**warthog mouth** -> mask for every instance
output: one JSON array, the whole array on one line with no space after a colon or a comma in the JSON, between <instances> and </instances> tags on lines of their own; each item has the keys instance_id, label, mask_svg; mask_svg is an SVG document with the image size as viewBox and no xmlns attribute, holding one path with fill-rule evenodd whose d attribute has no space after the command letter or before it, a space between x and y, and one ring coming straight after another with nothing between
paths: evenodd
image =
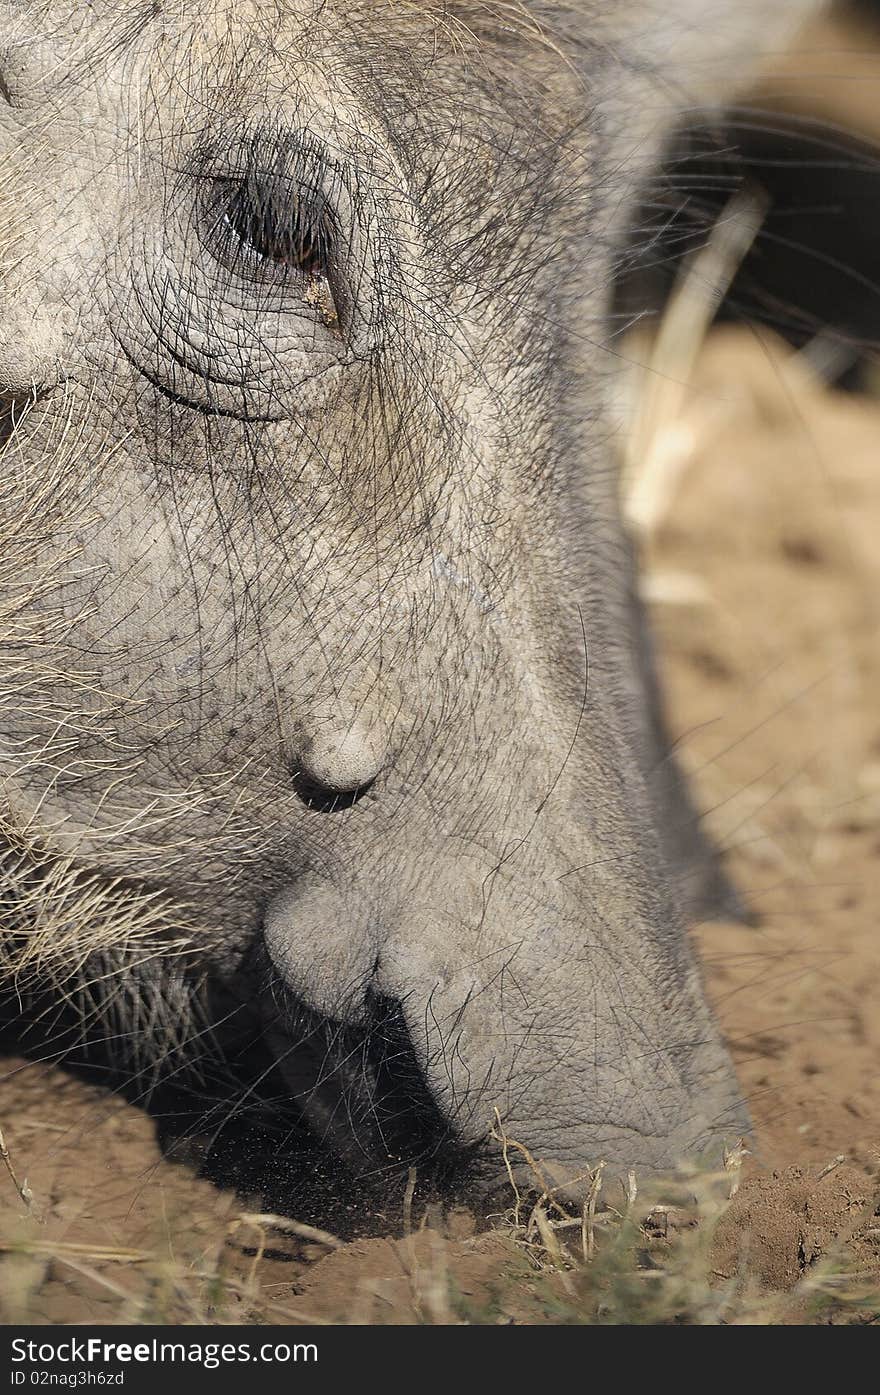
<instances>
[{"instance_id":1,"label":"warthog mouth","mask_svg":"<svg viewBox=\"0 0 880 1395\"><path fill-rule=\"evenodd\" d=\"M484 1194L490 1168L488 1148L463 1143L434 1100L418 1064L400 1003L376 994L368 997L364 1014L356 1027L323 1017L296 998L256 954L231 978L201 980L196 991L179 983L177 1038L172 1041L162 1013L155 1049L148 1047L147 1033L126 1025L126 1009L149 994L149 980L129 971L116 1003L37 990L25 997L10 991L0 1001L0 1050L41 1064L55 1062L92 1083L122 1095L154 1118L162 1149L171 1157L188 1164L219 1185L259 1198L263 1209L289 1213L351 1235L370 1225L371 1214L398 1215L406 1190L422 1199L473 1199ZM103 971L92 960L88 983L112 983L115 968Z\"/></svg>"},{"instance_id":2,"label":"warthog mouth","mask_svg":"<svg viewBox=\"0 0 880 1395\"><path fill-rule=\"evenodd\" d=\"M286 1090L288 1104L297 1111L310 1135L342 1181L356 1182L359 1189L385 1188L416 1176L422 1188L445 1192L461 1188L477 1169L482 1149L461 1142L453 1122L444 1116L432 1095L416 1057L400 1001L369 991L357 1027L322 1017L302 1003L273 975L259 1000L264 1020L263 1038Z\"/></svg>"},{"instance_id":3,"label":"warthog mouth","mask_svg":"<svg viewBox=\"0 0 880 1395\"><path fill-rule=\"evenodd\" d=\"M342 1236L371 1231L377 1214L393 1225L400 1222L407 1194L421 1204L465 1202L479 1209L498 1184L498 1167L488 1144L465 1144L432 1095L416 1057L399 1001L371 993L357 1027L322 1016L295 997L270 969L260 974L249 1002L233 1007L213 1036L230 1074L221 1098L168 1133L172 1151L186 1155L187 1143L197 1142L196 1164L212 1179L241 1191L258 1190L265 1207L329 1226ZM228 999L227 983L217 992Z\"/></svg>"}]
</instances>

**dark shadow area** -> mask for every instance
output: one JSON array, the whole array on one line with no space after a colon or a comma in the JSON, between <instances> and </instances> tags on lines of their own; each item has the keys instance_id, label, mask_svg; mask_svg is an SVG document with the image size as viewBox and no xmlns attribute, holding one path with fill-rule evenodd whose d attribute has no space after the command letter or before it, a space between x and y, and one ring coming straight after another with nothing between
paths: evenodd
<instances>
[{"instance_id":1,"label":"dark shadow area","mask_svg":"<svg viewBox=\"0 0 880 1395\"><path fill-rule=\"evenodd\" d=\"M718 311L718 321L759 323L773 329L798 349L822 337L823 375L845 387L860 388L864 364L877 362L880 345L880 151L827 123L743 106L721 114L695 113L669 139L661 166L646 185L621 266L614 306L614 327L622 333L639 323L648 326L660 315L683 263L705 242L737 193L751 189L766 209L762 225Z\"/></svg>"},{"instance_id":2,"label":"dark shadow area","mask_svg":"<svg viewBox=\"0 0 880 1395\"><path fill-rule=\"evenodd\" d=\"M358 1033L321 1019L294 1002L284 1003L268 1035L265 1018L254 1006L265 991L252 977L250 1002L234 996L222 985L211 985L207 995L212 1025L147 1067L138 1062L138 1041L101 1027L84 1029L82 1012L72 1004L33 994L26 1003L9 996L0 1003L0 1053L60 1066L84 1082L116 1093L151 1116L162 1152L222 1188L233 1189L250 1209L291 1216L345 1238L400 1229L405 1204L416 1216L428 1206L469 1200L479 1172L479 1155L461 1147L432 1099L418 1066L397 1002L378 998L370 1003L368 1023ZM282 992L274 983L273 999Z\"/></svg>"}]
</instances>

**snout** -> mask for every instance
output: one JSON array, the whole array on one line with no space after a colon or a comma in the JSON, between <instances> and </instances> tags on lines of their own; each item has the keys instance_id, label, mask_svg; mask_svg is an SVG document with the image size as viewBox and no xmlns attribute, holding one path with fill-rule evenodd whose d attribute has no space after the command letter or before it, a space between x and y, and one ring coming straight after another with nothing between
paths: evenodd
<instances>
[{"instance_id":1,"label":"snout","mask_svg":"<svg viewBox=\"0 0 880 1395\"><path fill-rule=\"evenodd\" d=\"M645 994L611 976L598 978L570 960L559 965L530 963L526 951L508 952L483 971L432 975L421 989L409 982L400 997L409 1032L432 1098L461 1141L484 1149L500 1167L499 1136L514 1142L513 1155L547 1164L558 1181L575 1183L599 1164L644 1175L669 1172L685 1165L720 1166L724 1150L751 1129L730 1059L708 1011L695 973L674 990L670 984L658 1004L652 984Z\"/></svg>"},{"instance_id":2,"label":"snout","mask_svg":"<svg viewBox=\"0 0 880 1395\"><path fill-rule=\"evenodd\" d=\"M724 1149L750 1130L734 1072L705 1002L695 967L642 954L640 964L628 947L567 924L502 937L484 930L467 954L440 920L412 914L393 931L328 882L315 877L277 898L266 915L265 936L272 986L265 1003L266 1034L293 1098L318 1136L349 1173L361 1178L412 1166L450 1177L466 1167L490 1186L504 1175L501 1136L516 1145L508 1154L544 1164L558 1181L576 1185L597 1163L642 1175L668 1171L695 1160L717 1167Z\"/></svg>"}]
</instances>

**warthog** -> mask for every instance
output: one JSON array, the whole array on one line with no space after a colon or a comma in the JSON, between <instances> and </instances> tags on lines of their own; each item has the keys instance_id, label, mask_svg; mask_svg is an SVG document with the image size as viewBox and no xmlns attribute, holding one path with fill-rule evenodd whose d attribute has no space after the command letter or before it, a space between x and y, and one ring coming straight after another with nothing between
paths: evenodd
<instances>
[{"instance_id":1,"label":"warthog","mask_svg":"<svg viewBox=\"0 0 880 1395\"><path fill-rule=\"evenodd\" d=\"M251 1072L244 1094L302 1121L349 1179L415 1163L493 1171L492 1124L573 1175L598 1159L634 1169L663 1168L741 1134L748 1122L686 938L685 917L722 887L666 747L618 504L605 404L614 364L603 316L634 194L673 114L808 5L777 0L550 0L533 8L471 0L351 0L26 2L0 5L2 137L2 758L3 942L10 1002L46 1055L74 1034L94 1061L143 1083ZM260 1049L271 1088L244 1062Z\"/></svg>"}]
</instances>

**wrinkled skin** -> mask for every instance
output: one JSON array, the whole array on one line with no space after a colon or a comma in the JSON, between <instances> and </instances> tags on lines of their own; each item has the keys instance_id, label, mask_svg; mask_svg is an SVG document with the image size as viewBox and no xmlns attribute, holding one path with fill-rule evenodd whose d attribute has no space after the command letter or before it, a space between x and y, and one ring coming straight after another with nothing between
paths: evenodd
<instances>
[{"instance_id":1,"label":"wrinkled skin","mask_svg":"<svg viewBox=\"0 0 880 1395\"><path fill-rule=\"evenodd\" d=\"M29 979L111 1000L143 1057L162 1057L170 1033L198 1053L206 983L258 1018L291 1098L342 1166L360 1176L416 1149L415 1099L431 1101L447 1150L481 1144L498 1114L508 1134L573 1175L600 1158L623 1167L660 1168L737 1137L748 1124L687 943L677 862L702 853L691 810L662 749L616 502L603 406L613 365L601 319L619 230L676 88L650 67L691 20L706 43L704 7L585 3L542 15L554 42L476 11L443 23L425 7L244 4L74 7L59 3L2 6L3 277L0 382L7 405L3 500L8 620L0 685L9 940L29 955ZM748 19L784 8L771 0L726 16L730 51L748 46ZM674 51L686 81L700 71L692 30ZM392 1150L379 1093L402 1095ZM128 974L134 990L121 997L94 982ZM384 1086L366 1061L384 1032ZM42 889L63 867L70 905Z\"/></svg>"}]
</instances>

